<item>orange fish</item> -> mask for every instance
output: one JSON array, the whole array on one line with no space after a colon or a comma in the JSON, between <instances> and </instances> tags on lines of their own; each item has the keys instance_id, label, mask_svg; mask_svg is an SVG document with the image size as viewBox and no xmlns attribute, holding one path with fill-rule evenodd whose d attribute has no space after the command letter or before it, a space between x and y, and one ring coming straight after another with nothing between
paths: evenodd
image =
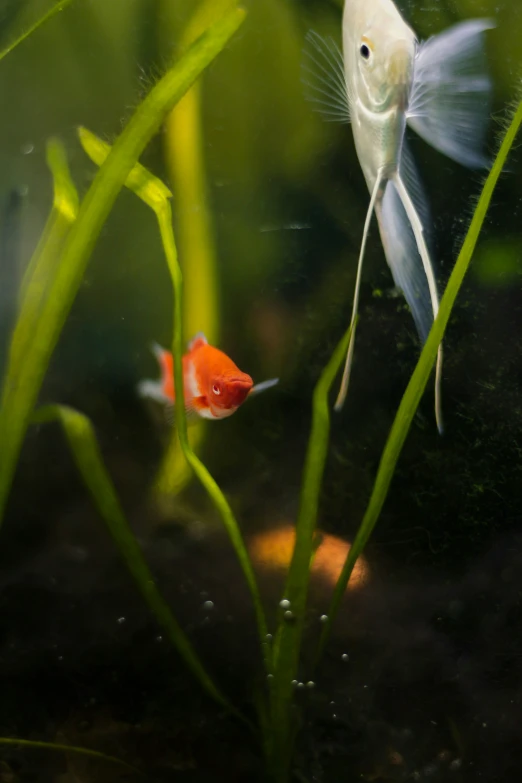
<instances>
[{"instance_id":1,"label":"orange fish","mask_svg":"<svg viewBox=\"0 0 522 783\"><path fill-rule=\"evenodd\" d=\"M198 416L207 419L219 419L231 416L247 398L277 384L279 379L272 379L254 386L252 378L247 374L242 372L226 354L209 344L203 334L199 333L189 344L187 352L182 357L185 405L187 413L190 417ZM147 380L140 382L138 389L140 396L150 398L169 406L174 404L175 394L173 370L173 357L171 353L154 342L151 347L160 367L161 375L157 381Z\"/></svg>"}]
</instances>

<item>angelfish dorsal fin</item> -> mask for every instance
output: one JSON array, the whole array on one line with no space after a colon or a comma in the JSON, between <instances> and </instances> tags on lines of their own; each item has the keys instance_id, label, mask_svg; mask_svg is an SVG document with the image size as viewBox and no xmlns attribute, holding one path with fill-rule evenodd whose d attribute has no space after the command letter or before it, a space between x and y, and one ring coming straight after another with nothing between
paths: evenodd
<instances>
[{"instance_id":1,"label":"angelfish dorsal fin","mask_svg":"<svg viewBox=\"0 0 522 783\"><path fill-rule=\"evenodd\" d=\"M198 332L190 341L188 344L188 351L191 351L200 346L208 344L208 340L203 332Z\"/></svg>"}]
</instances>

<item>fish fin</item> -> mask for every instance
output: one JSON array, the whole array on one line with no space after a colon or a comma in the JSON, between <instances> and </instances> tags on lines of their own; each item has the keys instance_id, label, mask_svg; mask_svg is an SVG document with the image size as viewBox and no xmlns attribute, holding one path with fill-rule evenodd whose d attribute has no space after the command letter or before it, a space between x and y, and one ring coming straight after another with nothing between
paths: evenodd
<instances>
[{"instance_id":1,"label":"fish fin","mask_svg":"<svg viewBox=\"0 0 522 783\"><path fill-rule=\"evenodd\" d=\"M371 196L369 205L365 221L359 256L350 326L351 326L351 333L340 389L334 407L334 411L340 411L344 404L347 394L354 348L355 330L355 325L358 309L358 304L362 271L362 266L368 233L373 212L377 202L377 197L382 184L383 176L383 170L379 169Z\"/></svg>"},{"instance_id":2,"label":"fish fin","mask_svg":"<svg viewBox=\"0 0 522 783\"><path fill-rule=\"evenodd\" d=\"M160 365L161 366L166 353L167 355L169 352L156 342L153 341L150 345L150 348L155 357Z\"/></svg>"},{"instance_id":3,"label":"fish fin","mask_svg":"<svg viewBox=\"0 0 522 783\"><path fill-rule=\"evenodd\" d=\"M208 340L203 332L198 332L191 340L188 344L188 351L191 351L200 346L208 344Z\"/></svg>"},{"instance_id":4,"label":"fish fin","mask_svg":"<svg viewBox=\"0 0 522 783\"><path fill-rule=\"evenodd\" d=\"M425 141L450 158L470 168L480 168L488 165L488 159L483 152L490 112L491 81L487 71L482 34L496 25L490 19L475 19L460 23L420 44L414 66L414 78L407 116L408 123Z\"/></svg>"},{"instance_id":5,"label":"fish fin","mask_svg":"<svg viewBox=\"0 0 522 783\"><path fill-rule=\"evenodd\" d=\"M137 391L139 396L143 398L147 398L163 404L170 402L169 398L164 394L162 382L161 381L143 380L137 384Z\"/></svg>"},{"instance_id":6,"label":"fish fin","mask_svg":"<svg viewBox=\"0 0 522 783\"><path fill-rule=\"evenodd\" d=\"M303 49L303 58L301 64L301 80L304 86L305 98L315 105L314 111L322 114L325 120L346 123L350 123L350 98L345 78L343 56L338 44L331 38L324 38L315 31L311 29L306 36L306 43Z\"/></svg>"},{"instance_id":7,"label":"fish fin","mask_svg":"<svg viewBox=\"0 0 522 783\"><path fill-rule=\"evenodd\" d=\"M175 404L170 400L164 400L164 407L165 419L170 426L174 426L175 422ZM185 409L187 424L189 426L197 421L199 417L197 410L190 404L186 404Z\"/></svg>"},{"instance_id":8,"label":"fish fin","mask_svg":"<svg viewBox=\"0 0 522 783\"><path fill-rule=\"evenodd\" d=\"M270 379L263 382L257 384L252 387L250 391L248 396L251 397L263 392L270 388L271 388L278 384L279 380L278 378L273 378L275 379Z\"/></svg>"},{"instance_id":9,"label":"fish fin","mask_svg":"<svg viewBox=\"0 0 522 783\"><path fill-rule=\"evenodd\" d=\"M164 409L164 413L165 419L170 426L174 426L175 420L175 406L172 401L168 400L169 401L165 401Z\"/></svg>"},{"instance_id":10,"label":"fish fin","mask_svg":"<svg viewBox=\"0 0 522 783\"><path fill-rule=\"evenodd\" d=\"M388 181L382 201L376 208L382 242L387 260L395 282L401 289L410 308L421 340L425 342L439 307L439 299L434 271L423 229L421 215L428 215L428 208L423 195L422 185L418 179L412 157L406 167L401 166L409 183L409 190L401 175L401 171ZM435 411L438 430L442 433L443 428L441 406L442 347L440 345L437 360L435 386Z\"/></svg>"}]
</instances>

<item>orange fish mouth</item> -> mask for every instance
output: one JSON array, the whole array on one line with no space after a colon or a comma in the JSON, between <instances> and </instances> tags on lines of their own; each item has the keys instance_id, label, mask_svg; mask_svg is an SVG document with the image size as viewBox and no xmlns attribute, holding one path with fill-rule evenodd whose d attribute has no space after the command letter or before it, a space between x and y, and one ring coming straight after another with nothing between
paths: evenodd
<instances>
[{"instance_id":1,"label":"orange fish mouth","mask_svg":"<svg viewBox=\"0 0 522 783\"><path fill-rule=\"evenodd\" d=\"M253 386L253 380L248 376L243 375L242 377L227 377L221 397L214 401L220 409L224 408L226 409L239 407L246 399Z\"/></svg>"}]
</instances>

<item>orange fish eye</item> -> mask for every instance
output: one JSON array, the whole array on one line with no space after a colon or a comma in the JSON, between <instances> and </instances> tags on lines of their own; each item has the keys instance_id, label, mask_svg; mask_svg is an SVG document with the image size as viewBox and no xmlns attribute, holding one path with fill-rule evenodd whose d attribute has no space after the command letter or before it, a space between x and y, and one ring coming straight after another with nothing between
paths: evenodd
<instances>
[{"instance_id":1,"label":"orange fish eye","mask_svg":"<svg viewBox=\"0 0 522 783\"><path fill-rule=\"evenodd\" d=\"M221 394L221 390L219 386L217 384L213 384L212 389L212 391L214 394L219 396Z\"/></svg>"}]
</instances>

